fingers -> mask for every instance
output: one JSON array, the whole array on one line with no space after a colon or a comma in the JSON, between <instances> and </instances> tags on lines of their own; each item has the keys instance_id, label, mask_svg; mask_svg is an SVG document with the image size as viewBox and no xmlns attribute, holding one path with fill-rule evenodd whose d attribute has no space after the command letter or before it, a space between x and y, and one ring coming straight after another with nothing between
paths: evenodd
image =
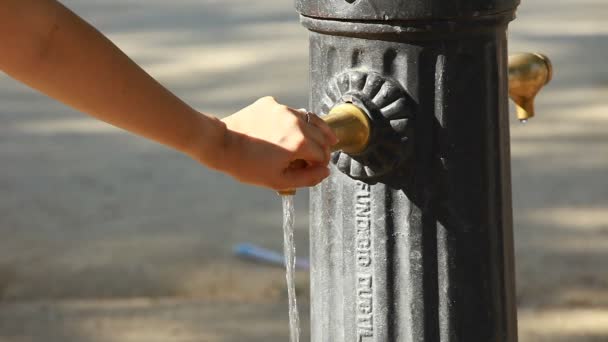
<instances>
[{"instance_id":1,"label":"fingers","mask_svg":"<svg viewBox=\"0 0 608 342\"><path fill-rule=\"evenodd\" d=\"M292 136L293 141L295 145L294 153L294 157L298 159L303 159L311 163L317 163L326 164L329 162L330 154L330 142L322 131L315 125L308 121L314 117L314 114L309 114L304 110L296 110L289 108L287 108L290 112L296 116L298 120L296 129L300 131L300 134Z\"/></svg>"},{"instance_id":2,"label":"fingers","mask_svg":"<svg viewBox=\"0 0 608 342\"><path fill-rule=\"evenodd\" d=\"M224 147L228 156L222 159L222 170L230 174L243 183L254 184L274 189L288 189L315 185L330 174L326 167L329 161L330 149L335 137L325 122L312 114L302 113L279 103L274 98L264 97L222 121L226 124L226 130L231 138L231 143Z\"/></svg>"},{"instance_id":3,"label":"fingers","mask_svg":"<svg viewBox=\"0 0 608 342\"><path fill-rule=\"evenodd\" d=\"M295 153L295 159L302 159L306 161L310 164L318 163L321 164L327 164L330 158L330 154L329 147L321 145L312 139L309 139L305 136L303 136L298 144L299 145Z\"/></svg>"},{"instance_id":4,"label":"fingers","mask_svg":"<svg viewBox=\"0 0 608 342\"><path fill-rule=\"evenodd\" d=\"M311 112L308 112L306 109L302 108L297 111L302 114L303 120L308 124L313 126L319 129L324 136L325 141L331 146L335 145L338 141L337 137L333 131L325 121L315 114Z\"/></svg>"},{"instance_id":5,"label":"fingers","mask_svg":"<svg viewBox=\"0 0 608 342\"><path fill-rule=\"evenodd\" d=\"M300 128L304 134L307 139L311 140L325 149L330 146L330 141L326 136L321 129L312 123L313 117L317 117L313 114L308 115L307 112L303 112L300 110L294 112L301 120ZM310 118L310 122L307 122L307 118ZM320 121L323 121L318 118Z\"/></svg>"},{"instance_id":6,"label":"fingers","mask_svg":"<svg viewBox=\"0 0 608 342\"><path fill-rule=\"evenodd\" d=\"M322 165L318 165L314 166L309 166L305 168L299 168L287 169L284 173L284 177L285 183L294 188L315 186L328 176L330 172L326 166Z\"/></svg>"},{"instance_id":7,"label":"fingers","mask_svg":"<svg viewBox=\"0 0 608 342\"><path fill-rule=\"evenodd\" d=\"M335 145L338 141L338 139L335 134L325 121L324 121L319 117L313 113L312 113L308 116L310 119L310 124L314 125L316 127L321 131L329 145L331 146Z\"/></svg>"}]
</instances>

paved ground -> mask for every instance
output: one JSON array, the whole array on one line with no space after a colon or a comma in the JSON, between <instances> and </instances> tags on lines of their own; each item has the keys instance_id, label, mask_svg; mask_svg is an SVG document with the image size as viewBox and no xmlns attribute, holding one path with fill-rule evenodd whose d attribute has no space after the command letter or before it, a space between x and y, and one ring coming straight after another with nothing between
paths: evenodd
<instances>
[{"instance_id":1,"label":"paved ground","mask_svg":"<svg viewBox=\"0 0 608 342\"><path fill-rule=\"evenodd\" d=\"M281 248L280 203L271 192L238 185L224 176L204 169L181 155L89 119L2 77L0 81L0 235L0 342L45 341L51 342L178 341L278 341L287 339L284 283L282 270L234 260L230 246L248 240L275 249ZM526 125L512 124L513 181L521 341L608 341L608 184L605 177L608 171L608 72L604 64L608 46L608 26L604 19L608 7L603 0L540 0L524 2L510 31L511 51L542 51L553 57L557 78L538 100L538 117ZM199 109L220 115L230 114L262 95L272 94L296 108L307 104L307 34L300 26L289 1L202 0L159 1L73 0L64 2L98 26L151 73ZM302 191L297 199L297 239L300 251L307 250L307 196ZM304 312L306 308L306 274L299 274Z\"/></svg>"}]
</instances>

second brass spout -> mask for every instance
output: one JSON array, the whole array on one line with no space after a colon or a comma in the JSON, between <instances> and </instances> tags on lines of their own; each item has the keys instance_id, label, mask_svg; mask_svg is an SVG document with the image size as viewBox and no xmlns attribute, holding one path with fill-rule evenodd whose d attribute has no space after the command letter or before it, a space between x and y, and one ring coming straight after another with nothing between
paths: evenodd
<instances>
[{"instance_id":1,"label":"second brass spout","mask_svg":"<svg viewBox=\"0 0 608 342\"><path fill-rule=\"evenodd\" d=\"M523 122L534 116L535 112L534 107L534 101L535 97L542 87L551 81L553 71L550 60L545 55L534 53L521 53L509 56L508 66L509 90L510 96L516 105L518 119Z\"/></svg>"}]
</instances>

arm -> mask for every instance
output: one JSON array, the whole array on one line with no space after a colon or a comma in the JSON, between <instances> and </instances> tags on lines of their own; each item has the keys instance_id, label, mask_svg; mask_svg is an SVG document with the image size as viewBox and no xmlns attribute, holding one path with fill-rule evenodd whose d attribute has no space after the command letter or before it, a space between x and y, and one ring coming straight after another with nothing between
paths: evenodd
<instances>
[{"instance_id":1,"label":"arm","mask_svg":"<svg viewBox=\"0 0 608 342\"><path fill-rule=\"evenodd\" d=\"M325 165L313 166L303 170L288 170L290 160L305 159L312 165L327 164L329 145L335 138L327 127L317 121L314 126L302 124L302 119L298 113L266 97L223 121L197 112L153 79L99 32L55 0L0 0L0 68L12 77L72 107L118 127L167 145L185 153L209 167L228 173L244 182L278 189L315 184L327 175Z\"/></svg>"}]
</instances>

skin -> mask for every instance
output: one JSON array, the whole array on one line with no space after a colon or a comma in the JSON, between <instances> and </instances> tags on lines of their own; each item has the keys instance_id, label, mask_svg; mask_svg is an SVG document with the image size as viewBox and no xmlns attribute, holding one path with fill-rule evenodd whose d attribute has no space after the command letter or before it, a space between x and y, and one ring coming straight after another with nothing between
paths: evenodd
<instances>
[{"instance_id":1,"label":"skin","mask_svg":"<svg viewBox=\"0 0 608 342\"><path fill-rule=\"evenodd\" d=\"M0 69L13 78L69 106L113 125L181 151L206 166L228 174L242 182L278 190L315 185L328 175L329 148L338 141L331 130L321 119L312 114L310 122L306 122L305 114L281 104L271 97L265 97L236 113L222 120L195 110L177 97L150 76L101 33L57 1L49 0L0 0ZM306 160L305 168L290 168L290 163L297 159Z\"/></svg>"}]
</instances>

